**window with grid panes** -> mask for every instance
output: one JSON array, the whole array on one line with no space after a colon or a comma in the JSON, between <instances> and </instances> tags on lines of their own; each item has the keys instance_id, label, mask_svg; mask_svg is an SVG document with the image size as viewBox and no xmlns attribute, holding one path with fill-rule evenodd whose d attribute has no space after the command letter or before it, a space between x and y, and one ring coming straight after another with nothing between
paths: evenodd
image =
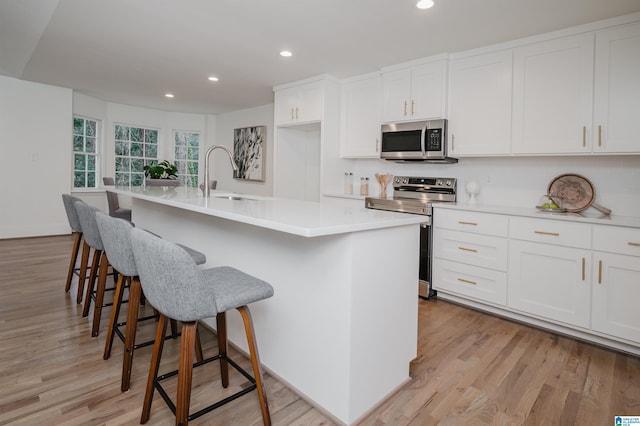
<instances>
[{"instance_id":1,"label":"window with grid panes","mask_svg":"<svg viewBox=\"0 0 640 426\"><path fill-rule=\"evenodd\" d=\"M73 189L90 188L96 188L98 180L98 160L97 162L98 149L99 122L94 120L78 116L74 116L73 121Z\"/></svg>"},{"instance_id":2,"label":"window with grid panes","mask_svg":"<svg viewBox=\"0 0 640 426\"><path fill-rule=\"evenodd\" d=\"M181 185L193 187L198 187L199 154L200 134L196 132L178 131L174 131L175 163L178 169L178 179Z\"/></svg>"},{"instance_id":3,"label":"window with grid panes","mask_svg":"<svg viewBox=\"0 0 640 426\"><path fill-rule=\"evenodd\" d=\"M114 126L115 168L115 181L116 185L132 186L142 186L144 183L144 165L155 165L159 162L157 157L158 149L158 130L154 129L115 124Z\"/></svg>"}]
</instances>

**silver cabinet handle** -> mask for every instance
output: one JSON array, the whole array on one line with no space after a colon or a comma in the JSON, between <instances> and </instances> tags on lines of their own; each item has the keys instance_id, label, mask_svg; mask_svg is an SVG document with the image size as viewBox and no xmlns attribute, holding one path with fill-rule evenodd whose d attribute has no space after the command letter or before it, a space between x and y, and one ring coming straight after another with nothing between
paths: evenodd
<instances>
[{"instance_id":1,"label":"silver cabinet handle","mask_svg":"<svg viewBox=\"0 0 640 426\"><path fill-rule=\"evenodd\" d=\"M462 221L458 221L459 224L466 225L470 225L477 226L478 224L474 222Z\"/></svg>"},{"instance_id":2,"label":"silver cabinet handle","mask_svg":"<svg viewBox=\"0 0 640 426\"><path fill-rule=\"evenodd\" d=\"M640 243L636 242L628 242L629 247L630 246L633 246L640 247Z\"/></svg>"},{"instance_id":3,"label":"silver cabinet handle","mask_svg":"<svg viewBox=\"0 0 640 426\"><path fill-rule=\"evenodd\" d=\"M477 282L461 278L456 279L461 282L468 283L468 284L477 285Z\"/></svg>"}]
</instances>

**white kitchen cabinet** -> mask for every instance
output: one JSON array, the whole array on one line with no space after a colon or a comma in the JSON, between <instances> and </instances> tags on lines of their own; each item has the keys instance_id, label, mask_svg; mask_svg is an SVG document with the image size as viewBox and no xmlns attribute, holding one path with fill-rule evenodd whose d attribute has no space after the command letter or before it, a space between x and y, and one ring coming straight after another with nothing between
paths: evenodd
<instances>
[{"instance_id":1,"label":"white kitchen cabinet","mask_svg":"<svg viewBox=\"0 0 640 426\"><path fill-rule=\"evenodd\" d=\"M638 125L640 118L640 23L633 24L601 31L596 34L594 113L594 133L593 151L604 153L640 153L640 138L638 134Z\"/></svg>"},{"instance_id":2,"label":"white kitchen cabinet","mask_svg":"<svg viewBox=\"0 0 640 426\"><path fill-rule=\"evenodd\" d=\"M378 73L344 83L342 87L341 106L341 138L340 153L342 158L380 158L380 150L381 116L381 77Z\"/></svg>"},{"instance_id":3,"label":"white kitchen cabinet","mask_svg":"<svg viewBox=\"0 0 640 426\"><path fill-rule=\"evenodd\" d=\"M591 273L590 266L591 226L586 224L570 223L541 219L521 218L510 218L509 242L508 289L508 303L509 307L537 316L581 327L588 328L590 324Z\"/></svg>"},{"instance_id":4,"label":"white kitchen cabinet","mask_svg":"<svg viewBox=\"0 0 640 426\"><path fill-rule=\"evenodd\" d=\"M449 137L449 153L455 156L464 156L505 155L510 154L511 130L512 90L512 49L450 60L449 68L449 95L448 99Z\"/></svg>"},{"instance_id":5,"label":"white kitchen cabinet","mask_svg":"<svg viewBox=\"0 0 640 426\"><path fill-rule=\"evenodd\" d=\"M443 118L445 114L446 96L446 76L447 60L439 59L432 62L401 69L383 71L383 110L382 114L383 122L392 122L439 118Z\"/></svg>"},{"instance_id":6,"label":"white kitchen cabinet","mask_svg":"<svg viewBox=\"0 0 640 426\"><path fill-rule=\"evenodd\" d=\"M507 238L508 220L507 216L461 211L447 211L442 214L438 211L433 223L435 223L433 241L434 253L432 285L435 290L505 306L507 298Z\"/></svg>"},{"instance_id":7,"label":"white kitchen cabinet","mask_svg":"<svg viewBox=\"0 0 640 426\"><path fill-rule=\"evenodd\" d=\"M638 301L640 301L640 229L630 229L618 227L600 226L594 226L593 245L594 250L593 255L592 316L592 326L593 330L640 344L640 314L638 314Z\"/></svg>"},{"instance_id":8,"label":"white kitchen cabinet","mask_svg":"<svg viewBox=\"0 0 640 426\"><path fill-rule=\"evenodd\" d=\"M320 82L314 82L276 90L274 96L274 120L276 125L292 125L318 121L322 120L323 101L322 90L322 86Z\"/></svg>"},{"instance_id":9,"label":"white kitchen cabinet","mask_svg":"<svg viewBox=\"0 0 640 426\"><path fill-rule=\"evenodd\" d=\"M594 39L593 32L531 44L514 49L513 91L512 149L513 154L561 154L590 153L592 136Z\"/></svg>"}]
</instances>

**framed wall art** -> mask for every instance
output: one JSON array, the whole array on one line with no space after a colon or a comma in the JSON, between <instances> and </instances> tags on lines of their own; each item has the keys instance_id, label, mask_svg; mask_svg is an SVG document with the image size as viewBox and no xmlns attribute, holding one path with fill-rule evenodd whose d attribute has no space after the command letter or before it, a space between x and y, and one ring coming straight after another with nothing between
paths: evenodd
<instances>
[{"instance_id":1,"label":"framed wall art","mask_svg":"<svg viewBox=\"0 0 640 426\"><path fill-rule=\"evenodd\" d=\"M266 129L268 127L264 126L257 126L234 129L234 159L238 167L238 171L234 173L234 178L242 180L257 181L264 182L265 178Z\"/></svg>"}]
</instances>

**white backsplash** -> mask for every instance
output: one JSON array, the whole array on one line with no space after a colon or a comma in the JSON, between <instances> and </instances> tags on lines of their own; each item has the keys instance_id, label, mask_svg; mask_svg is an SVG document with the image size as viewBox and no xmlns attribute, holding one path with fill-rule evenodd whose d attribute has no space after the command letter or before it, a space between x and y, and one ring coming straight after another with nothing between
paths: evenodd
<instances>
[{"instance_id":1,"label":"white backsplash","mask_svg":"<svg viewBox=\"0 0 640 426\"><path fill-rule=\"evenodd\" d=\"M477 196L478 204L521 207L533 207L546 192L549 184L554 177L566 173L575 173L583 175L593 183L596 193L595 202L612 210L614 214L624 216L640 216L640 156L617 156L557 157L505 157L483 158L461 158L457 164L394 163L382 160L355 160L352 170L335 171L341 174L346 171L353 171L356 183L362 175L371 179L371 194L377 194L378 188L374 177L374 173L387 173L406 176L433 176L458 178L458 201L467 202L469 197L465 190L466 183L473 180L480 184L480 192Z\"/></svg>"}]
</instances>

